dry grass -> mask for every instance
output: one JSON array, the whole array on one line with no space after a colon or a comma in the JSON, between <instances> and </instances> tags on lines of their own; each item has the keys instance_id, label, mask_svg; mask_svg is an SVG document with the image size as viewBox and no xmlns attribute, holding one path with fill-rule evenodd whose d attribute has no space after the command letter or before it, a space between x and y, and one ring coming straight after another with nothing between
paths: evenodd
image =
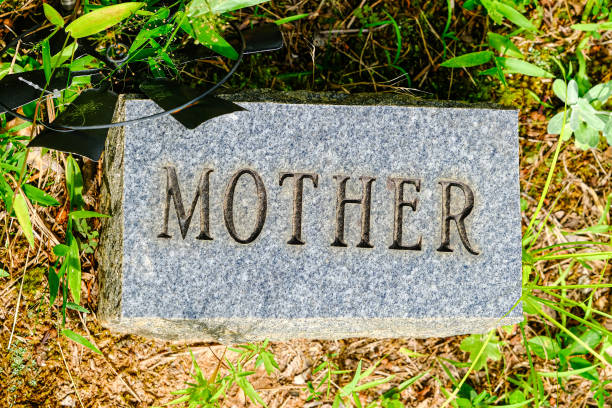
<instances>
[{"instance_id":1,"label":"dry grass","mask_svg":"<svg viewBox=\"0 0 612 408\"><path fill-rule=\"evenodd\" d=\"M541 191L558 138L546 134L546 123L552 112L541 108L525 92L530 88L546 102L553 100L549 81L513 78L506 89L464 70L449 71L439 67L443 50L440 37L446 18L445 2L387 1L293 1L270 2L257 10L238 13L244 25L308 11L311 17L283 26L287 47L279 53L251 57L232 81L233 88L250 87L347 91L395 91L442 98L491 100L520 108L520 160L522 197L529 204L523 218L528 221ZM103 407L146 407L171 401L171 391L182 388L192 368L188 350L192 350L206 375L211 375L224 351L224 345L169 343L110 333L99 326L94 313L86 316L69 310L67 326L90 337L104 353L103 358L57 335L58 307L49 308L46 270L55 259L51 251L55 239L62 241L67 218L62 155L41 158L30 152L31 166L37 170L28 182L45 188L64 205L56 208L36 208L37 248L30 250L15 221L0 207L0 229L5 231L0 260L11 276L0 281L0 407L66 406ZM270 407L326 406L317 402L305 402L304 382L317 380L312 368L330 354L340 369L354 369L360 359L365 367L383 359L374 376L396 375L391 385L429 369L429 373L402 394L402 401L411 407L440 406L445 399L436 376L448 390L453 385L438 363L443 358L466 362L469 357L458 348L463 336L442 339L402 340L352 339L337 341L294 341L271 344L281 370L270 377L260 370L253 377L254 384ZM544 231L538 246L572 239L571 232L593 225L602 215L606 197L612 193L612 147L582 152L568 146L562 151L544 213L550 212L551 228ZM558 56L571 59L580 36L566 27L579 19L583 2L544 0L542 34L532 38L515 38L520 46L534 60ZM520 333L515 326L509 333L498 329L498 336L505 342L502 360L470 376L469 383L477 389L499 395L513 387L507 378L526 373L529 368ZM386 52L396 53L395 38L391 26L356 34L362 22L355 12L360 3L367 4L384 19L383 8L401 25L411 27L404 39L400 61L412 81L387 63ZM485 36L488 24L482 16L456 7L452 28L462 42L448 41L449 55L471 51ZM595 406L587 380L574 376L561 387L554 379L544 379L550 406L569 407ZM593 44L588 53L590 72L596 82L612 80L612 39L609 34ZM83 256L83 303L88 309L96 311L97 291L95 260L89 256ZM568 283L594 282L603 271L606 283L610 283L610 267L600 263L591 270L577 264L567 277ZM100 175L95 166L85 162L86 202L95 209ZM558 266L565 268L570 261L537 265L544 283L556 280ZM592 298L598 310L611 311L611 291L600 289ZM528 337L555 330L551 325L533 318L526 328ZM224 403L228 406L249 406L242 392L233 392ZM40 9L38 2L18 2L25 20ZM14 27L17 14L5 8L0 13L4 26ZM555 371L554 362L534 358L537 370ZM391 386L386 385L363 394L363 400L370 400ZM401 347L426 355L412 358L400 353ZM468 369L449 366L454 377L461 377ZM191 75L205 79L204 67L194 67ZM583 300L589 293L575 290L570 297ZM333 378L336 385L346 384L350 375ZM602 376L612 379L612 367L607 367ZM602 322L612 331L611 320ZM604 214L610 224L611 214ZM556 207L550 207L558 196Z\"/></svg>"}]
</instances>

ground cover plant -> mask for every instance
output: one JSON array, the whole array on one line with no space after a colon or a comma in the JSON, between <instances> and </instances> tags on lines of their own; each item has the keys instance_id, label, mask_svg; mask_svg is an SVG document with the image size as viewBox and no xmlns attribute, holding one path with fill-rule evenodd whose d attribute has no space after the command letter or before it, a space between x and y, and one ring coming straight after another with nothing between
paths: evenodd
<instances>
[{"instance_id":1,"label":"ground cover plant","mask_svg":"<svg viewBox=\"0 0 612 408\"><path fill-rule=\"evenodd\" d=\"M67 12L59 2L5 0L0 5L2 45L0 76L41 70L44 83L38 95L17 110L24 118L1 114L0 213L0 350L0 406L227 406L250 405L281 406L464 407L612 406L611 216L612 194L612 41L611 4L604 0L570 1L543 0L389 1L255 1L125 2L84 0ZM281 28L286 45L282 51L248 56L223 86L228 91L250 88L329 90L348 93L366 91L410 93L419 97L494 102L520 109L521 204L523 211L523 323L484 334L435 339L264 342L228 348L219 345L167 343L108 333L95 319L98 286L94 256L99 224L97 205L100 171L93 161L43 148L25 148L41 129L31 122L52 121L76 101L80 92L104 80L115 93L139 90L139 72L196 87L211 86L229 71L239 52L230 23L243 30L271 23ZM94 52L79 57L73 43L87 40L116 66L97 74L102 65ZM63 70L86 71L57 93L43 91ZM192 62L180 52L198 48L217 52ZM34 26L42 27L40 36L11 43L15 36Z\"/></svg>"}]
</instances>

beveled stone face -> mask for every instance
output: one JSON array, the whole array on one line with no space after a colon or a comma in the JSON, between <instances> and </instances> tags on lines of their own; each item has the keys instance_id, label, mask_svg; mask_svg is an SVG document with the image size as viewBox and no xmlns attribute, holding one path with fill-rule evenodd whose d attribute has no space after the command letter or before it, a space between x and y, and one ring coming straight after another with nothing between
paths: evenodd
<instances>
[{"instance_id":1,"label":"beveled stone face","mask_svg":"<svg viewBox=\"0 0 612 408\"><path fill-rule=\"evenodd\" d=\"M101 316L110 328L158 337L230 341L299 338L438 336L484 331L493 326L521 320L521 305L509 312L521 295L521 240L518 176L517 112L510 110L405 106L401 99L386 105L323 104L315 94L308 104L236 100L246 110L215 118L190 132L172 118L142 123L111 133L105 167L109 177L107 209L115 215L106 225L116 236L121 229L120 249L103 235L101 246ZM126 100L118 114L128 119L156 112L154 103L144 100ZM120 305L113 299L120 287Z\"/></svg>"}]
</instances>

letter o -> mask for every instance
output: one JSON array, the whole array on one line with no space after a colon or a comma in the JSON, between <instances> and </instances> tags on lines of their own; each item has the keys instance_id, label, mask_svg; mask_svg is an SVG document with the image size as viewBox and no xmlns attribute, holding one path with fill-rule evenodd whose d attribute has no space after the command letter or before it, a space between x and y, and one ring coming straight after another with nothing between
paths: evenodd
<instances>
[{"instance_id":1,"label":"letter o","mask_svg":"<svg viewBox=\"0 0 612 408\"><path fill-rule=\"evenodd\" d=\"M267 209L267 199L265 187L262 179L256 172L250 169L240 169L232 176L225 190L223 210L225 224L229 234L237 243L246 244L253 242L262 231L265 221ZM247 238L243 239L239 237L236 231L234 222L233 207L234 195L237 182L244 173L250 175L253 179L256 185L257 203L257 210L255 227L253 231Z\"/></svg>"}]
</instances>

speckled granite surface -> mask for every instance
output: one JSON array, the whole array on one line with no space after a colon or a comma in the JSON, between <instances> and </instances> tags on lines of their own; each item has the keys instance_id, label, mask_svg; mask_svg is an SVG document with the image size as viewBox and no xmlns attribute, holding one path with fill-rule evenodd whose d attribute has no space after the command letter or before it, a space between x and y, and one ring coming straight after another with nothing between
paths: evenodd
<instances>
[{"instance_id":1,"label":"speckled granite surface","mask_svg":"<svg viewBox=\"0 0 612 408\"><path fill-rule=\"evenodd\" d=\"M114 216L105 222L99 253L101 290L99 316L110 329L163 338L234 342L266 338L425 337L487 331L490 327L521 321L521 305L508 313L521 294L521 267L517 121L517 111L485 108L412 106L411 100L399 96L325 97L303 93L279 97L268 93L230 97L248 110L212 119L191 132L170 117L112 130L105 155L105 183L102 209ZM259 173L266 189L266 216L262 231L251 244L239 244L227 232L222 204L229 179L242 167ZM175 166L186 211L190 209L202 169L210 167L210 240L196 240L200 227L200 197L186 238L182 240L174 205L170 204L168 232L173 238L157 238L162 231L167 179L164 166ZM465 220L467 235L478 255L467 252L454 225L451 221L450 246L454 252L440 252L442 207L442 180L457 180L470 186L474 194L474 208ZM363 190L359 176L373 176L371 206L370 241L374 248L358 248L361 227L360 204L346 204L345 247L332 247L336 232L336 175L350 176L346 190L347 198L358 198ZM406 184L405 200L419 199L415 211L404 207L403 242L409 245L422 236L422 250L392 250L394 193L386 179L399 176L420 179L420 192ZM253 179L247 175L238 180L233 203L237 235L247 237L255 226L256 195ZM316 189L310 180L304 180L302 230L303 245L287 245L292 234L293 178L279 185L280 172L306 172L319 174ZM152 101L129 99L120 103L117 115L129 119L159 111ZM465 204L461 190L452 188L451 213L460 211ZM275 102L242 102L280 100Z\"/></svg>"}]
</instances>

